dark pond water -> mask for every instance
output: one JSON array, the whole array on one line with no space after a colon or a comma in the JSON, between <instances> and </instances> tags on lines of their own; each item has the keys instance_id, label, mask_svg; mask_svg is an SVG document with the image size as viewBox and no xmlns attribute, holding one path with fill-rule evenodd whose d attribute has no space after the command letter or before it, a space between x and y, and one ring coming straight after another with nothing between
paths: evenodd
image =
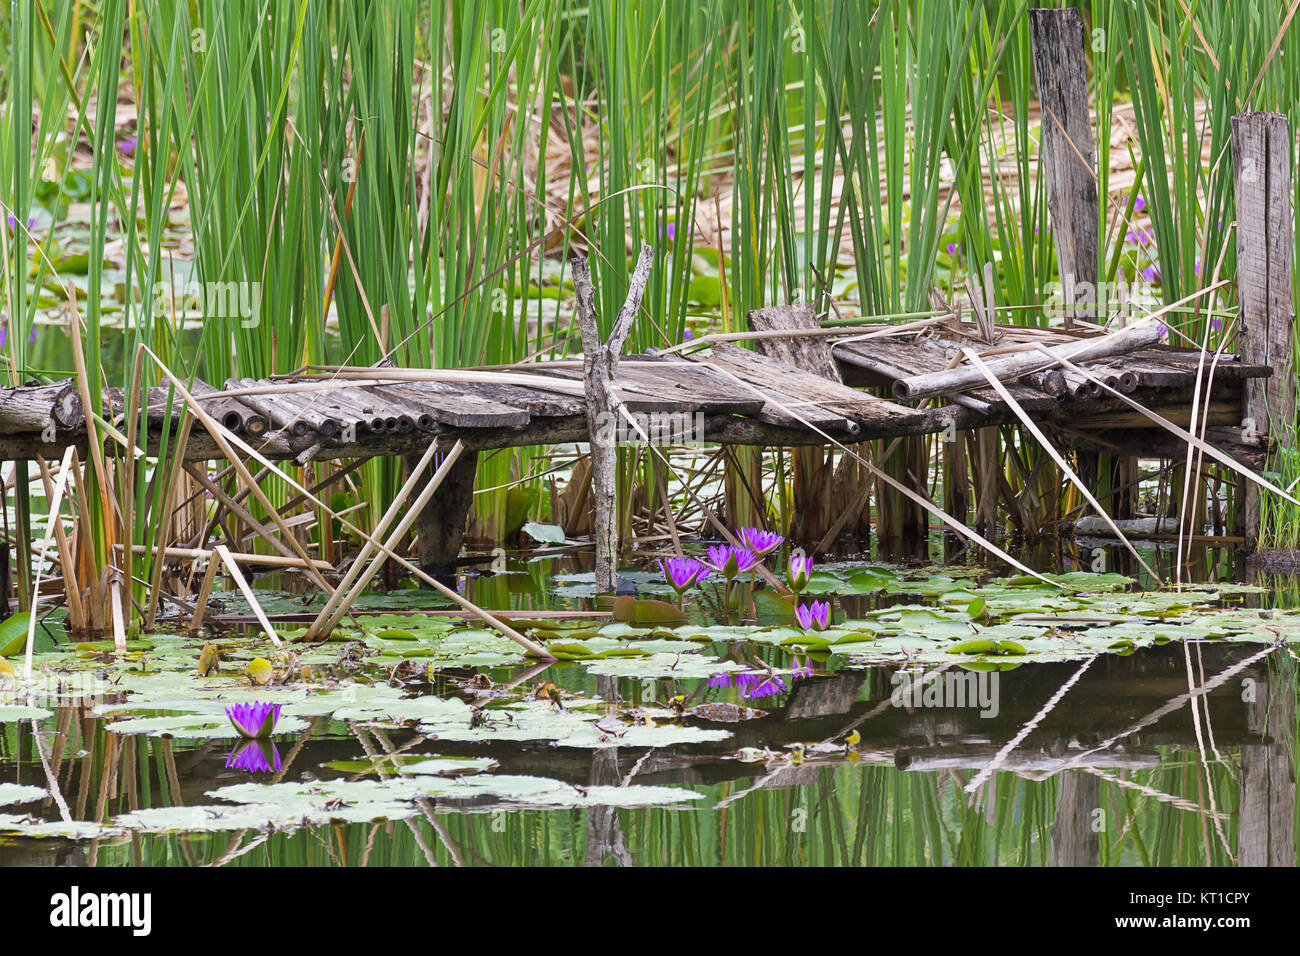
<instances>
[{"instance_id":1,"label":"dark pond water","mask_svg":"<svg viewBox=\"0 0 1300 956\"><path fill-rule=\"evenodd\" d=\"M273 740L280 769L257 776L228 765L232 741L110 732L90 700L68 700L44 718L0 724L0 784L57 789L72 821L108 822L145 808L189 808L172 828L108 829L77 839L0 833L0 864L90 866L691 865L1292 865L1296 864L1294 757L1297 683L1294 645L1178 640L1079 660L1029 660L1010 669L939 674L928 692L905 693L918 669L905 663L863 665L833 653L804 656L781 693L748 702L710 687L705 676L601 676L577 660L552 665L450 666L435 671L421 693L464 699L475 673L521 689L553 684L564 700L598 698L610 712L635 712L683 697L682 706L730 700L764 712L743 722L686 719L691 726L728 732L714 739L651 746L561 747L546 739L452 739L412 724L315 717ZM251 781L309 784L384 780L419 754L491 762L492 774L548 780L551 789L532 807L526 794L423 795L400 814L296 827L253 825L211 832L203 818L214 790ZM581 588L581 555L469 582L475 601L496 608L592 609ZM586 804L591 794L628 786L687 790L691 798L663 805ZM704 648L725 660L783 666L788 648L734 640ZM1274 579L1243 600L1248 608L1294 605L1293 580ZM1201 553L1191 573L1212 580L1247 574L1228 557ZM31 821L66 818L49 795L0 810ZM898 598L842 596L841 614L855 617ZM366 680L397 679L390 664L361 661L356 674ZM1068 569L1068 554L1033 554L1038 567Z\"/></svg>"}]
</instances>

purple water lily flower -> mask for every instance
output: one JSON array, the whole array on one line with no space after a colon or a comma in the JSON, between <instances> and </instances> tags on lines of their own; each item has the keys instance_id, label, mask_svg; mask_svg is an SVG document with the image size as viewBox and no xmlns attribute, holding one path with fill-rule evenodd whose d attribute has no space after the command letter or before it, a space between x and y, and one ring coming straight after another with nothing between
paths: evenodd
<instances>
[{"instance_id":1,"label":"purple water lily flower","mask_svg":"<svg viewBox=\"0 0 1300 956\"><path fill-rule=\"evenodd\" d=\"M686 590L703 580L712 571L707 565L694 558L685 557L661 559L660 563L666 580L677 593L680 601Z\"/></svg>"},{"instance_id":2,"label":"purple water lily flower","mask_svg":"<svg viewBox=\"0 0 1300 956\"><path fill-rule=\"evenodd\" d=\"M1131 230L1126 233L1126 240L1139 245L1147 245L1152 241L1152 237L1146 230L1140 229Z\"/></svg>"},{"instance_id":3,"label":"purple water lily flower","mask_svg":"<svg viewBox=\"0 0 1300 956\"><path fill-rule=\"evenodd\" d=\"M828 627L830 606L827 601L814 601L809 605L800 604L796 609L795 616L800 626L805 630L824 630Z\"/></svg>"},{"instance_id":4,"label":"purple water lily flower","mask_svg":"<svg viewBox=\"0 0 1300 956\"><path fill-rule=\"evenodd\" d=\"M1144 198L1139 195L1135 199L1133 208L1135 212L1140 212L1144 210L1146 206Z\"/></svg>"},{"instance_id":5,"label":"purple water lily flower","mask_svg":"<svg viewBox=\"0 0 1300 956\"><path fill-rule=\"evenodd\" d=\"M251 740L233 750L228 755L225 767L252 773L267 772L278 772L283 768L279 752L270 741Z\"/></svg>"},{"instance_id":6,"label":"purple water lily flower","mask_svg":"<svg viewBox=\"0 0 1300 956\"><path fill-rule=\"evenodd\" d=\"M790 561L789 583L792 591L798 594L804 590L812 573L813 561L812 557L796 554L792 554Z\"/></svg>"},{"instance_id":7,"label":"purple water lily flower","mask_svg":"<svg viewBox=\"0 0 1300 956\"><path fill-rule=\"evenodd\" d=\"M960 255L961 247L958 243L949 243L946 247L949 256L955 259Z\"/></svg>"},{"instance_id":8,"label":"purple water lily flower","mask_svg":"<svg viewBox=\"0 0 1300 956\"><path fill-rule=\"evenodd\" d=\"M117 149L125 156L133 155L136 149L138 142L137 136L126 136L117 142Z\"/></svg>"},{"instance_id":9,"label":"purple water lily flower","mask_svg":"<svg viewBox=\"0 0 1300 956\"><path fill-rule=\"evenodd\" d=\"M226 714L238 732L245 737L253 739L270 737L279 716L283 705L263 702L252 702L232 705L226 708Z\"/></svg>"},{"instance_id":10,"label":"purple water lily flower","mask_svg":"<svg viewBox=\"0 0 1300 956\"><path fill-rule=\"evenodd\" d=\"M752 569L759 563L759 556L748 548L731 545L714 545L709 547L707 560L703 562L711 569L723 574L729 582L739 574Z\"/></svg>"},{"instance_id":11,"label":"purple water lily flower","mask_svg":"<svg viewBox=\"0 0 1300 956\"><path fill-rule=\"evenodd\" d=\"M1169 331L1168 326L1164 324L1160 324L1158 331L1158 339L1164 340L1168 337Z\"/></svg>"},{"instance_id":12,"label":"purple water lily flower","mask_svg":"<svg viewBox=\"0 0 1300 956\"><path fill-rule=\"evenodd\" d=\"M1216 331L1221 330L1222 326L1221 320L1217 317L1211 318L1210 328Z\"/></svg>"},{"instance_id":13,"label":"purple water lily flower","mask_svg":"<svg viewBox=\"0 0 1300 956\"><path fill-rule=\"evenodd\" d=\"M1148 282L1156 282L1160 277L1160 271L1157 265L1153 265L1139 270L1139 275Z\"/></svg>"},{"instance_id":14,"label":"purple water lily flower","mask_svg":"<svg viewBox=\"0 0 1300 956\"><path fill-rule=\"evenodd\" d=\"M753 527L741 527L738 533L742 542L761 559L763 557L777 548L784 542L784 537L773 532Z\"/></svg>"}]
</instances>

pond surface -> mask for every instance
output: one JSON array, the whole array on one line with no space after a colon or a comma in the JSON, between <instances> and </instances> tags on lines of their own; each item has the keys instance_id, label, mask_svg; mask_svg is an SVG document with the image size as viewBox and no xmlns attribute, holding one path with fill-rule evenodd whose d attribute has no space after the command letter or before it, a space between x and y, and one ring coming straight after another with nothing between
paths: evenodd
<instances>
[{"instance_id":1,"label":"pond surface","mask_svg":"<svg viewBox=\"0 0 1300 956\"><path fill-rule=\"evenodd\" d=\"M0 685L0 863L11 865L915 865L1295 865L1296 604L1290 578L1253 582L1221 556L1198 555L1190 588L1141 591L1126 575L1074 571L1043 554L1034 566L1061 572L1052 584L987 568L849 559L820 567L808 590L833 602L833 625L820 633L792 626L789 606L767 590L738 588L737 610L725 613L716 587L688 596L685 619L673 620L662 576L646 568L626 575L644 603L616 607L617 617L659 616L654 622L617 620L596 600L581 555L511 566L509 573L464 579L480 606L518 611L515 625L569 659L541 666L500 635L447 615L428 591L370 596L368 612L320 647L289 643L313 608L310 596L266 592L285 650L238 623L202 637L161 633L134 642L126 659L54 632L39 644L32 681L24 684L20 658ZM272 701L284 706L271 740L242 742L222 711L238 701ZM245 606L223 593L224 616L238 622ZM218 667L200 675L208 642L221 653Z\"/></svg>"}]
</instances>

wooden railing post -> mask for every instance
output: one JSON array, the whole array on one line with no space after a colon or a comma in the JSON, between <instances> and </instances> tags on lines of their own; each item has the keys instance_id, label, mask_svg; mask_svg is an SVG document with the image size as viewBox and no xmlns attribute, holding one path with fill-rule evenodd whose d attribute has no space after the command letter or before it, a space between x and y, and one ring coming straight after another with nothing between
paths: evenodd
<instances>
[{"instance_id":1,"label":"wooden railing post","mask_svg":"<svg viewBox=\"0 0 1300 956\"><path fill-rule=\"evenodd\" d=\"M1243 401L1243 438L1259 438L1267 450L1280 439L1295 441L1296 390L1293 348L1294 318L1291 281L1294 232L1291 204L1290 137L1287 119L1282 114L1254 112L1235 115L1231 122L1237 222L1236 254L1239 309L1238 353L1244 362L1272 366L1273 377L1247 379ZM1238 514L1247 549L1254 549L1259 536L1261 495L1258 485L1246 481L1244 494L1238 495Z\"/></svg>"},{"instance_id":2,"label":"wooden railing post","mask_svg":"<svg viewBox=\"0 0 1300 956\"><path fill-rule=\"evenodd\" d=\"M1084 55L1085 33L1082 19L1075 9L1030 9L1029 20L1041 111L1041 151L1049 210L1066 313L1065 326L1072 327L1075 310L1101 301L1097 288L1099 207L1094 139L1090 125L1086 67Z\"/></svg>"}]
</instances>

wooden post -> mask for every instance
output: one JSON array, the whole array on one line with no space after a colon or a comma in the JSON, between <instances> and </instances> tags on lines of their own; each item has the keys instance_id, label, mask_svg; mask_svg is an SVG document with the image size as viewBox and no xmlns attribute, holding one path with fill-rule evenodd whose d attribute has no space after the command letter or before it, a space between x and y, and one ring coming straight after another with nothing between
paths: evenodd
<instances>
[{"instance_id":1,"label":"wooden post","mask_svg":"<svg viewBox=\"0 0 1300 956\"><path fill-rule=\"evenodd\" d=\"M1269 113L1239 113L1231 119L1237 222L1237 264L1240 330L1238 351L1244 362L1268 365L1275 371L1271 378L1247 380L1243 404L1243 433L1260 437L1266 449L1278 440L1294 440L1296 417L1293 344L1294 318L1291 285L1291 266L1294 238L1289 160L1289 127L1284 115ZM1261 494L1254 482L1245 482L1245 495L1239 495L1238 515L1248 551L1256 546L1259 532Z\"/></svg>"},{"instance_id":2,"label":"wooden post","mask_svg":"<svg viewBox=\"0 0 1300 956\"><path fill-rule=\"evenodd\" d=\"M647 244L642 250L631 279L628 294L616 318L608 340L602 343L595 308L595 293L586 259L580 256L572 260L578 318L582 336L584 359L584 387L586 396L594 504L595 581L598 592L611 593L616 590L616 573L620 549L617 498L617 454L615 438L619 425L620 402L615 393L614 376L624 344L641 303L653 260L653 250Z\"/></svg>"},{"instance_id":3,"label":"wooden post","mask_svg":"<svg viewBox=\"0 0 1300 956\"><path fill-rule=\"evenodd\" d=\"M415 520L414 527L417 537L418 551L417 562L421 569L435 577L443 577L455 574L472 502L478 455L476 451L465 450L454 463L435 494L427 503ZM412 490L417 496L437 468L436 459L420 486ZM409 473L418 462L420 455L408 455L403 458Z\"/></svg>"},{"instance_id":4,"label":"wooden post","mask_svg":"<svg viewBox=\"0 0 1300 956\"><path fill-rule=\"evenodd\" d=\"M1030 9L1029 20L1041 110L1041 151L1046 180L1046 188L1066 312L1065 326L1072 327L1074 306L1097 303L1099 209L1095 149L1090 123L1084 50L1085 34L1082 18L1075 9Z\"/></svg>"},{"instance_id":5,"label":"wooden post","mask_svg":"<svg viewBox=\"0 0 1300 956\"><path fill-rule=\"evenodd\" d=\"M821 446L807 446L790 450L793 474L793 514L785 534L793 544L813 548L821 541L837 517L832 507L833 451ZM843 380L834 359L829 338L800 336L787 338L759 338L754 343L757 352L840 384ZM748 314L749 326L756 331L786 331L816 329L820 325L813 307L807 303L752 309Z\"/></svg>"}]
</instances>

